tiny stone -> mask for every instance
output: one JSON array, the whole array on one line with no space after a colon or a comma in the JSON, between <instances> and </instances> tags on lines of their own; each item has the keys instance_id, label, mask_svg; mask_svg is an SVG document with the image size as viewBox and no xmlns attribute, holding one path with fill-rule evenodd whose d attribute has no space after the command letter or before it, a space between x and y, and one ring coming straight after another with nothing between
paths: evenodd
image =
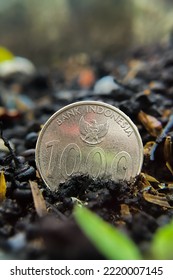
<instances>
[{"instance_id":1,"label":"tiny stone","mask_svg":"<svg viewBox=\"0 0 173 280\"><path fill-rule=\"evenodd\" d=\"M14 252L17 252L23 249L26 245L26 237L24 233L17 233L17 234L8 239L7 245L8 245L10 249Z\"/></svg>"}]
</instances>

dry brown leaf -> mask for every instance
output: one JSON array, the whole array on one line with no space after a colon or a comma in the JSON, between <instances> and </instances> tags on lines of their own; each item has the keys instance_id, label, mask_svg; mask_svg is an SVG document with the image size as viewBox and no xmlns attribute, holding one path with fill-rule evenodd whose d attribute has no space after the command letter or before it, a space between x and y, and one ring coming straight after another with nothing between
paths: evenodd
<instances>
[{"instance_id":1,"label":"dry brown leaf","mask_svg":"<svg viewBox=\"0 0 173 280\"><path fill-rule=\"evenodd\" d=\"M143 196L145 200L151 203L156 204L160 206L169 208L173 208L168 202L165 196L158 195L154 195L150 194L147 192L143 192Z\"/></svg>"},{"instance_id":2,"label":"dry brown leaf","mask_svg":"<svg viewBox=\"0 0 173 280\"><path fill-rule=\"evenodd\" d=\"M31 189L34 202L34 205L37 213L39 217L42 217L46 215L47 213L46 204L44 199L42 193L38 187L38 184L37 183L33 181L29 181Z\"/></svg>"},{"instance_id":3,"label":"dry brown leaf","mask_svg":"<svg viewBox=\"0 0 173 280\"><path fill-rule=\"evenodd\" d=\"M159 136L162 130L162 125L160 121L159 121L154 117L145 113L142 111L140 111L138 115L138 117L139 119L146 129L150 134L151 135L155 137Z\"/></svg>"},{"instance_id":4,"label":"dry brown leaf","mask_svg":"<svg viewBox=\"0 0 173 280\"><path fill-rule=\"evenodd\" d=\"M172 144L171 137L169 136L167 136L164 143L164 156L166 161L171 162L172 160Z\"/></svg>"},{"instance_id":5,"label":"dry brown leaf","mask_svg":"<svg viewBox=\"0 0 173 280\"><path fill-rule=\"evenodd\" d=\"M128 64L130 69L129 70L127 74L124 79L124 82L130 80L134 78L140 70L144 69L145 65L145 63L143 61L135 59L133 59L129 61Z\"/></svg>"},{"instance_id":6,"label":"dry brown leaf","mask_svg":"<svg viewBox=\"0 0 173 280\"><path fill-rule=\"evenodd\" d=\"M171 114L171 109L165 109L164 111L163 109L162 118L169 118Z\"/></svg>"},{"instance_id":7,"label":"dry brown leaf","mask_svg":"<svg viewBox=\"0 0 173 280\"><path fill-rule=\"evenodd\" d=\"M154 141L150 141L146 143L144 147L144 155L146 156L150 156L150 153L152 148L155 143Z\"/></svg>"},{"instance_id":8,"label":"dry brown leaf","mask_svg":"<svg viewBox=\"0 0 173 280\"><path fill-rule=\"evenodd\" d=\"M152 187L150 183L146 178L146 177L145 173L141 173L140 176L140 180L141 178L140 183L141 188L144 192L144 190L147 190L151 188Z\"/></svg>"},{"instance_id":9,"label":"dry brown leaf","mask_svg":"<svg viewBox=\"0 0 173 280\"><path fill-rule=\"evenodd\" d=\"M122 204L120 205L121 209L120 212L121 210L121 215L124 217L131 216L130 210L128 205L126 204Z\"/></svg>"},{"instance_id":10,"label":"dry brown leaf","mask_svg":"<svg viewBox=\"0 0 173 280\"><path fill-rule=\"evenodd\" d=\"M38 171L36 169L36 178L40 179L41 177Z\"/></svg>"},{"instance_id":11,"label":"dry brown leaf","mask_svg":"<svg viewBox=\"0 0 173 280\"><path fill-rule=\"evenodd\" d=\"M151 93L150 89L146 89L143 91L145 95L150 95Z\"/></svg>"},{"instance_id":12,"label":"dry brown leaf","mask_svg":"<svg viewBox=\"0 0 173 280\"><path fill-rule=\"evenodd\" d=\"M0 202L1 202L5 199L6 195L6 182L5 178L4 173L3 171L0 171Z\"/></svg>"},{"instance_id":13,"label":"dry brown leaf","mask_svg":"<svg viewBox=\"0 0 173 280\"><path fill-rule=\"evenodd\" d=\"M169 170L173 176L173 171L172 166L168 163L170 162L166 162L166 165Z\"/></svg>"},{"instance_id":14,"label":"dry brown leaf","mask_svg":"<svg viewBox=\"0 0 173 280\"><path fill-rule=\"evenodd\" d=\"M154 183L159 183L159 181L157 179L150 175L146 174L145 173L145 177L147 181Z\"/></svg>"}]
</instances>

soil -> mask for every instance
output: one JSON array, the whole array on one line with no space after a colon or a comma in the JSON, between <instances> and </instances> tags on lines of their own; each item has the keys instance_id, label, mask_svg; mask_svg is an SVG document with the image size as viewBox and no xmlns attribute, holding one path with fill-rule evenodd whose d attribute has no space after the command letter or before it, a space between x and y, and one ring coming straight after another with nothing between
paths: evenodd
<instances>
[{"instance_id":1,"label":"soil","mask_svg":"<svg viewBox=\"0 0 173 280\"><path fill-rule=\"evenodd\" d=\"M70 70L66 68L56 69L40 69L31 77L17 73L0 79L0 118L2 122L0 161L0 168L4 173L7 187L5 196L0 203L0 258L7 259L104 259L104 257L87 238L80 229L73 217L73 209L77 202L81 203L99 215L109 223L126 233L137 245L145 256L153 236L158 228L168 223L173 218L173 200L172 145L173 127L171 118L173 105L173 54L172 45L142 48L130 53L122 60L116 59L90 58L86 65L79 66L78 61L74 61L71 75L69 75ZM122 182L116 183L107 179L93 179L85 175L75 175L66 182L60 185L57 192L53 193L47 188L38 174L35 164L35 147L40 128L50 116L59 109L70 103L82 100L96 100L106 102L117 107L129 116L138 127L144 146L144 161L141 174L129 182ZM37 182L39 188L42 192L47 208L47 215L39 217L34 204L29 180ZM115 76L116 89L95 93L93 87L95 82L106 75L111 75ZM73 72L79 73L73 78ZM140 111L146 113L141 116ZM13 95L13 103L10 102Z\"/></svg>"}]
</instances>

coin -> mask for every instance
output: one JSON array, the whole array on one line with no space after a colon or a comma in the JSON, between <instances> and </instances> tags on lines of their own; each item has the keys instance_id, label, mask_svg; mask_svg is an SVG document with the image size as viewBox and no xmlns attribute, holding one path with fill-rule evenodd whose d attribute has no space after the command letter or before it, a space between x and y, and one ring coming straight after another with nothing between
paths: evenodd
<instances>
[{"instance_id":1,"label":"coin","mask_svg":"<svg viewBox=\"0 0 173 280\"><path fill-rule=\"evenodd\" d=\"M84 101L70 104L59 110L50 117L43 127L39 135L36 146L36 164L39 172L46 185L53 191L57 190L60 183L64 182L74 174L87 174L93 178L109 178L115 181L124 180L128 180L140 173L143 160L143 147L141 138L136 126L123 112L111 105L105 103L92 101Z\"/></svg>"}]
</instances>

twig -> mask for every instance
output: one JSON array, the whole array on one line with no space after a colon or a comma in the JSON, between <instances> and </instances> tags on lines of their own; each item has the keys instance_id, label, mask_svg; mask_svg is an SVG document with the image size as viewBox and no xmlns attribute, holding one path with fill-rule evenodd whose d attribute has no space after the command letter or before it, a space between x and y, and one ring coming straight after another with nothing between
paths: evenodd
<instances>
[{"instance_id":1,"label":"twig","mask_svg":"<svg viewBox=\"0 0 173 280\"><path fill-rule=\"evenodd\" d=\"M17 168L21 165L20 161L19 160L15 154L15 153L8 140L4 135L3 132L3 124L0 120L0 136L4 142L4 144L8 149L11 155L11 156L13 159Z\"/></svg>"},{"instance_id":2,"label":"twig","mask_svg":"<svg viewBox=\"0 0 173 280\"><path fill-rule=\"evenodd\" d=\"M152 160L154 160L154 155L156 150L158 146L158 144L160 144L167 135L173 126L173 115L171 115L167 124L160 135L157 137L156 142L153 146L151 150L150 156L150 160L154 161Z\"/></svg>"}]
</instances>

